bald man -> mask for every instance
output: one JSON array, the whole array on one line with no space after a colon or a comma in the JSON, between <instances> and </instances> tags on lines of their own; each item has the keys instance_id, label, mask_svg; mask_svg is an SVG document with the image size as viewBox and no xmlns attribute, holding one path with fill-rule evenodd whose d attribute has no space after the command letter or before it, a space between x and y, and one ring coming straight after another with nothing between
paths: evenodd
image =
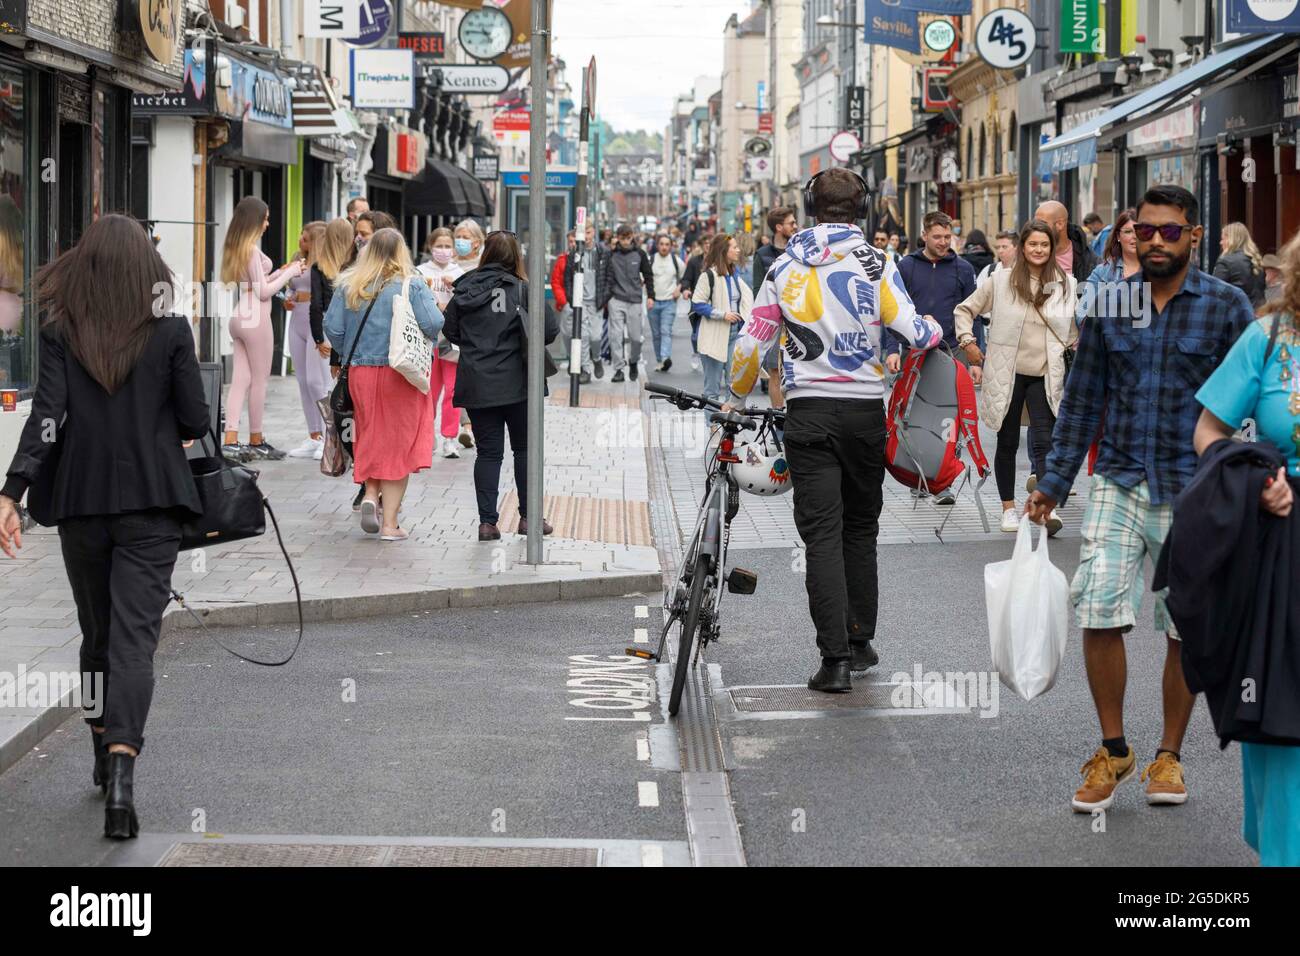
<instances>
[{"instance_id":1,"label":"bald man","mask_svg":"<svg viewBox=\"0 0 1300 956\"><path fill-rule=\"evenodd\" d=\"M1065 206L1057 200L1049 200L1039 205L1035 211L1034 218L1047 222L1056 236L1055 253L1057 261L1061 268L1081 282L1087 279L1097 264L1096 256L1091 252L1086 235L1081 227L1068 221L1069 215Z\"/></svg>"}]
</instances>

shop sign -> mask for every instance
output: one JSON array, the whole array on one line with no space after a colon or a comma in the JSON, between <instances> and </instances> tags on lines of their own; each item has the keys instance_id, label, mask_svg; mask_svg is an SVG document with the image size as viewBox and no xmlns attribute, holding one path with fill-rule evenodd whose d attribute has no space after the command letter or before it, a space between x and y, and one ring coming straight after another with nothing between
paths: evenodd
<instances>
[{"instance_id":1,"label":"shop sign","mask_svg":"<svg viewBox=\"0 0 1300 956\"><path fill-rule=\"evenodd\" d=\"M136 0L140 28L146 48L154 59L165 65L170 65L175 55L179 38L179 22L183 0Z\"/></svg>"},{"instance_id":2,"label":"shop sign","mask_svg":"<svg viewBox=\"0 0 1300 956\"><path fill-rule=\"evenodd\" d=\"M413 53L407 50L375 49L351 50L351 97L354 108L413 109L415 96L415 70Z\"/></svg>"},{"instance_id":3,"label":"shop sign","mask_svg":"<svg viewBox=\"0 0 1300 956\"><path fill-rule=\"evenodd\" d=\"M193 49L186 49L184 57L183 87L177 91L169 91L154 95L134 93L132 97L132 112L141 115L209 115L212 111L212 88L206 81L206 72L204 64L196 62Z\"/></svg>"},{"instance_id":4,"label":"shop sign","mask_svg":"<svg viewBox=\"0 0 1300 956\"><path fill-rule=\"evenodd\" d=\"M1283 114L1283 85L1277 77L1267 77L1235 83L1201 100L1200 128L1203 138L1213 139L1216 133L1257 129L1274 124Z\"/></svg>"},{"instance_id":5,"label":"shop sign","mask_svg":"<svg viewBox=\"0 0 1300 956\"><path fill-rule=\"evenodd\" d=\"M892 47L912 53L920 54L920 43L917 11L904 9L885 0L865 0L864 41L867 45L876 44Z\"/></svg>"},{"instance_id":6,"label":"shop sign","mask_svg":"<svg viewBox=\"0 0 1300 956\"><path fill-rule=\"evenodd\" d=\"M397 126L388 130L387 169L388 175L399 178L413 179L422 171L427 153L423 136L416 131L404 126Z\"/></svg>"},{"instance_id":7,"label":"shop sign","mask_svg":"<svg viewBox=\"0 0 1300 956\"><path fill-rule=\"evenodd\" d=\"M1180 147L1194 145L1195 129L1195 113L1193 105L1189 104L1148 123L1128 133L1127 142L1129 150L1163 151Z\"/></svg>"},{"instance_id":8,"label":"shop sign","mask_svg":"<svg viewBox=\"0 0 1300 956\"><path fill-rule=\"evenodd\" d=\"M398 38L398 49L409 50L413 52L417 59L442 59L446 54L445 34L441 32L400 32Z\"/></svg>"},{"instance_id":9,"label":"shop sign","mask_svg":"<svg viewBox=\"0 0 1300 956\"><path fill-rule=\"evenodd\" d=\"M977 53L990 66L996 69L1011 70L1025 63L1033 53L1036 40L1036 28L1029 16L1013 8L999 8L985 15L976 28L975 42Z\"/></svg>"},{"instance_id":10,"label":"shop sign","mask_svg":"<svg viewBox=\"0 0 1300 956\"><path fill-rule=\"evenodd\" d=\"M361 14L362 0L305 0L303 36L309 38L320 38L354 40L361 34Z\"/></svg>"},{"instance_id":11,"label":"shop sign","mask_svg":"<svg viewBox=\"0 0 1300 956\"><path fill-rule=\"evenodd\" d=\"M1250 34L1271 33L1300 33L1300 4L1293 0L1227 0L1227 28L1229 32Z\"/></svg>"},{"instance_id":12,"label":"shop sign","mask_svg":"<svg viewBox=\"0 0 1300 956\"><path fill-rule=\"evenodd\" d=\"M577 171L558 171L547 170L546 175L546 187L551 188L572 188L577 186ZM503 171L501 177L502 182L506 187L517 188L528 187L530 176L528 172L523 170Z\"/></svg>"},{"instance_id":13,"label":"shop sign","mask_svg":"<svg viewBox=\"0 0 1300 956\"><path fill-rule=\"evenodd\" d=\"M923 68L923 84L922 109L926 112L938 112L957 105L956 98L952 95L947 86L947 79L953 68L943 67Z\"/></svg>"},{"instance_id":14,"label":"shop sign","mask_svg":"<svg viewBox=\"0 0 1300 956\"><path fill-rule=\"evenodd\" d=\"M278 74L228 55L231 65L231 85L227 88L216 87L217 109L220 114L235 119L250 119L266 125L291 130L293 126L291 93Z\"/></svg>"},{"instance_id":15,"label":"shop sign","mask_svg":"<svg viewBox=\"0 0 1300 956\"><path fill-rule=\"evenodd\" d=\"M1059 51L1069 53L1102 53L1104 49L1104 30L1100 25L1099 0L1061 0Z\"/></svg>"},{"instance_id":16,"label":"shop sign","mask_svg":"<svg viewBox=\"0 0 1300 956\"><path fill-rule=\"evenodd\" d=\"M759 114L758 119L758 132L770 134L774 131L774 121L772 112L764 112Z\"/></svg>"},{"instance_id":17,"label":"shop sign","mask_svg":"<svg viewBox=\"0 0 1300 956\"><path fill-rule=\"evenodd\" d=\"M476 153L473 157L473 174L476 179L483 181L495 181L499 175L499 156L495 154Z\"/></svg>"}]
</instances>

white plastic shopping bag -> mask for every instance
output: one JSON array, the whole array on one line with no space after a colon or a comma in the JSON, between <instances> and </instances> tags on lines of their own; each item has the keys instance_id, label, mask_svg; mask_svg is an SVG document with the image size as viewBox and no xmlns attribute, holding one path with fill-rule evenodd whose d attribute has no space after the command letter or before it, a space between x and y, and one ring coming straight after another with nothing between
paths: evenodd
<instances>
[{"instance_id":1,"label":"white plastic shopping bag","mask_svg":"<svg viewBox=\"0 0 1300 956\"><path fill-rule=\"evenodd\" d=\"M1003 684L1024 699L1029 700L1047 691L1054 685L1067 642L1068 632L1068 586L1065 574L1050 563L1046 527L1041 529L1037 548L1033 548L1030 518L1023 516L1020 523L1013 555L1010 560L986 564L985 569L986 604L993 666Z\"/></svg>"}]
</instances>

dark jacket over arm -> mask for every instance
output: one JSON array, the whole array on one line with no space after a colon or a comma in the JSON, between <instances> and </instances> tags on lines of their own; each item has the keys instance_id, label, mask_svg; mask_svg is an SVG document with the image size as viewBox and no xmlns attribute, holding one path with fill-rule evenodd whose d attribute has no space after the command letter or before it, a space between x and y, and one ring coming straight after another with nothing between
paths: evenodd
<instances>
[{"instance_id":1,"label":"dark jacket over arm","mask_svg":"<svg viewBox=\"0 0 1300 956\"><path fill-rule=\"evenodd\" d=\"M326 311L332 298L333 286L324 276L317 266L313 265L310 270L310 294L309 315L311 335L317 345L324 343L323 320Z\"/></svg>"},{"instance_id":2,"label":"dark jacket over arm","mask_svg":"<svg viewBox=\"0 0 1300 956\"><path fill-rule=\"evenodd\" d=\"M1221 255L1216 263L1212 275L1240 289L1248 298L1253 308L1257 308L1264 302L1265 284L1263 270L1257 273L1253 271L1252 264L1248 256L1241 252L1234 252Z\"/></svg>"},{"instance_id":3,"label":"dark jacket over arm","mask_svg":"<svg viewBox=\"0 0 1300 956\"><path fill-rule=\"evenodd\" d=\"M180 316L167 316L155 322L145 348L127 380L110 396L68 351L58 332L42 330L40 372L31 415L24 428L2 492L18 501L29 489L29 507L36 521L49 526L76 516L109 515L160 508L201 515L201 505L181 442L209 434L209 411L188 322Z\"/></svg>"}]
</instances>

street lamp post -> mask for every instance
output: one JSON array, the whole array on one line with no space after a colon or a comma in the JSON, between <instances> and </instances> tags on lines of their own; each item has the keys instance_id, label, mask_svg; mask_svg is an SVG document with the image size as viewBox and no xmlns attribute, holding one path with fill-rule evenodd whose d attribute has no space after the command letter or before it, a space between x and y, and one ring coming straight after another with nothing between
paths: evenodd
<instances>
[{"instance_id":1,"label":"street lamp post","mask_svg":"<svg viewBox=\"0 0 1300 956\"><path fill-rule=\"evenodd\" d=\"M529 192L529 248L528 263L529 285L529 323L527 366L527 422L528 444L526 466L527 486L525 506L531 519L527 528L526 559L528 564L539 565L543 562L543 459L545 312L545 261L547 241L545 214L546 174L546 98L548 29L546 0L532 0L530 156Z\"/></svg>"}]
</instances>

